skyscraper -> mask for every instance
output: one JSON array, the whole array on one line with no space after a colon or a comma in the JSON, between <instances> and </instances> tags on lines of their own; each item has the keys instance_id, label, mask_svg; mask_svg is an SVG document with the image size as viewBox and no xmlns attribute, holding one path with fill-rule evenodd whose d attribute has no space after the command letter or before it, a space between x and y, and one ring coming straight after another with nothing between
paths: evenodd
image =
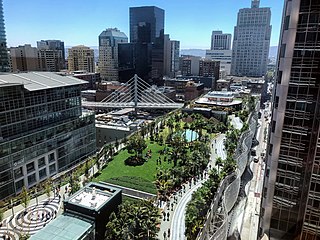
<instances>
[{"instance_id":1,"label":"skyscraper","mask_svg":"<svg viewBox=\"0 0 320 240\"><path fill-rule=\"evenodd\" d=\"M270 26L271 13L270 8L259 8L260 0L252 0L251 8L240 9L238 14L237 25L234 29L234 37L232 51L231 75L242 76L259 77L264 76L267 70L267 64L271 33L271 24Z\"/></svg>"},{"instance_id":2,"label":"skyscraper","mask_svg":"<svg viewBox=\"0 0 320 240\"><path fill-rule=\"evenodd\" d=\"M161 79L163 75L163 69L164 65L163 61L164 53L164 10L154 6L146 6L142 7L130 7L130 42L135 44L135 52L137 75L140 69L150 69L149 65L151 62L151 71L141 72L146 76L139 76L148 80L147 78L157 79ZM151 59L146 61L141 59Z\"/></svg>"},{"instance_id":3,"label":"skyscraper","mask_svg":"<svg viewBox=\"0 0 320 240\"><path fill-rule=\"evenodd\" d=\"M35 71L40 71L40 64L38 50L37 48L33 47L29 44L24 44L26 45L15 47L11 47L10 50L9 48L12 65L12 71L14 72Z\"/></svg>"},{"instance_id":4,"label":"skyscraper","mask_svg":"<svg viewBox=\"0 0 320 240\"><path fill-rule=\"evenodd\" d=\"M118 43L127 43L128 39L126 35L122 32L121 32L116 28L108 28L99 35L99 65L98 63L100 75L103 80L116 81L119 79L118 72Z\"/></svg>"},{"instance_id":5,"label":"skyscraper","mask_svg":"<svg viewBox=\"0 0 320 240\"><path fill-rule=\"evenodd\" d=\"M68 49L68 69L69 71L73 71L84 70L88 72L95 72L94 59L94 50L90 48L83 45L79 45Z\"/></svg>"},{"instance_id":6,"label":"skyscraper","mask_svg":"<svg viewBox=\"0 0 320 240\"><path fill-rule=\"evenodd\" d=\"M230 34L226 34L221 31L212 31L211 40L211 50L230 50L231 48L231 41L232 35Z\"/></svg>"},{"instance_id":7,"label":"skyscraper","mask_svg":"<svg viewBox=\"0 0 320 240\"><path fill-rule=\"evenodd\" d=\"M4 22L3 7L3 2L4 1L0 0L0 72L8 72L10 71L9 62L8 52L7 48L6 39Z\"/></svg>"},{"instance_id":8,"label":"skyscraper","mask_svg":"<svg viewBox=\"0 0 320 240\"><path fill-rule=\"evenodd\" d=\"M37 47L39 51L40 66L42 71L53 71L57 72L63 69L65 69L65 53L64 42L59 40L42 40L37 42Z\"/></svg>"},{"instance_id":9,"label":"skyscraper","mask_svg":"<svg viewBox=\"0 0 320 240\"><path fill-rule=\"evenodd\" d=\"M275 88L273 99L272 117L268 150L266 174L264 185L261 226L264 233L269 234L271 239L320 240L320 140L319 136L320 130L319 113L320 91L320 39L319 18L320 12L319 1L313 0L286 0L283 13L282 28L279 46L280 47Z\"/></svg>"}]
</instances>

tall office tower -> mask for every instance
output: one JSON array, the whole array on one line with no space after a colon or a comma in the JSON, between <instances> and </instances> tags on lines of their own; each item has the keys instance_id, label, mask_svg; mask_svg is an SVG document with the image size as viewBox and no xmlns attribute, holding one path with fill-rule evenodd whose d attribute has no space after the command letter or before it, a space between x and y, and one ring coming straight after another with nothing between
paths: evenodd
<instances>
[{"instance_id":1,"label":"tall office tower","mask_svg":"<svg viewBox=\"0 0 320 240\"><path fill-rule=\"evenodd\" d=\"M170 39L168 34L165 34L164 37L164 75L170 77L175 77L179 70L179 59L180 47L180 43L179 41L171 40Z\"/></svg>"},{"instance_id":2,"label":"tall office tower","mask_svg":"<svg viewBox=\"0 0 320 240\"><path fill-rule=\"evenodd\" d=\"M70 76L62 76L49 72L28 72L30 73L6 74L0 75L0 200L19 193L24 185L29 188L83 161L89 156L95 153L96 148L95 125L95 115L87 112L82 114L81 99L81 85L87 82Z\"/></svg>"},{"instance_id":3,"label":"tall office tower","mask_svg":"<svg viewBox=\"0 0 320 240\"><path fill-rule=\"evenodd\" d=\"M277 74L273 99L272 117L269 140L267 164L262 207L263 218L260 223L265 233L273 239L320 240L320 140L319 136L320 130L320 108L319 104L320 100L320 31L318 27L320 14L319 1L313 0L286 0L284 6L281 35L279 45L280 49L278 59Z\"/></svg>"},{"instance_id":4,"label":"tall office tower","mask_svg":"<svg viewBox=\"0 0 320 240\"><path fill-rule=\"evenodd\" d=\"M94 50L90 48L83 45L79 45L68 49L68 70L72 72L80 70L84 70L88 72L95 72L94 61Z\"/></svg>"},{"instance_id":5,"label":"tall office tower","mask_svg":"<svg viewBox=\"0 0 320 240\"><path fill-rule=\"evenodd\" d=\"M42 71L55 71L57 72L63 69L65 69L65 55L64 42L59 40L42 40L37 42L37 47L39 51L40 65Z\"/></svg>"},{"instance_id":6,"label":"tall office tower","mask_svg":"<svg viewBox=\"0 0 320 240\"><path fill-rule=\"evenodd\" d=\"M230 50L231 48L231 41L232 35L230 34L226 34L221 31L212 31L211 40L211 50Z\"/></svg>"},{"instance_id":7,"label":"tall office tower","mask_svg":"<svg viewBox=\"0 0 320 240\"><path fill-rule=\"evenodd\" d=\"M3 2L4 1L0 0L0 72L9 72L10 70L8 53L6 41L5 27L4 24L3 5Z\"/></svg>"},{"instance_id":8,"label":"tall office tower","mask_svg":"<svg viewBox=\"0 0 320 240\"><path fill-rule=\"evenodd\" d=\"M11 67L13 72L34 71L40 71L40 64L39 60L38 49L34 47L30 47L32 46L29 44L23 45L25 46L12 47L9 49L11 62L12 67Z\"/></svg>"},{"instance_id":9,"label":"tall office tower","mask_svg":"<svg viewBox=\"0 0 320 240\"><path fill-rule=\"evenodd\" d=\"M251 8L240 9L238 14L237 25L234 29L234 35L232 51L231 75L242 76L259 77L264 76L267 70L267 65L270 41L271 33L271 24L270 26L271 13L270 8L259 8L260 0L252 0Z\"/></svg>"},{"instance_id":10,"label":"tall office tower","mask_svg":"<svg viewBox=\"0 0 320 240\"><path fill-rule=\"evenodd\" d=\"M108 28L99 35L99 64L98 64L100 75L103 80L114 81L119 80L118 65L118 43L127 43L128 39L125 33L121 32L116 28Z\"/></svg>"},{"instance_id":11,"label":"tall office tower","mask_svg":"<svg viewBox=\"0 0 320 240\"><path fill-rule=\"evenodd\" d=\"M154 6L146 6L142 7L130 7L130 42L135 44L135 52L136 66L135 66L137 74L141 73L144 76L139 76L146 80L151 79L162 79L164 65L163 61L164 55L164 10Z\"/></svg>"}]
</instances>

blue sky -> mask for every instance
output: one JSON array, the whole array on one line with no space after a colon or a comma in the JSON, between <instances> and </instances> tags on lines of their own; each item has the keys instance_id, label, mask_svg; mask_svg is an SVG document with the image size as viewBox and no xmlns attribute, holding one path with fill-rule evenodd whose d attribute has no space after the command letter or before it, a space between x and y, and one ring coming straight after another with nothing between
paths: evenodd
<instances>
[{"instance_id":1,"label":"blue sky","mask_svg":"<svg viewBox=\"0 0 320 240\"><path fill-rule=\"evenodd\" d=\"M181 49L194 48L206 49L210 47L210 38L212 30L221 30L227 33L233 33L233 29L236 24L237 13L240 8L250 7L252 0L118 0L114 1L110 0L3 0L6 31L8 46L14 46L26 44L30 44L36 47L36 41L43 39L59 39L64 41L66 46L72 46L82 44L89 46L98 46L98 35L105 29L111 27L116 27L125 33L129 36L129 7L136 6L157 6L165 10L165 33L170 35L171 39L180 41ZM279 45L278 44L283 3L283 0L261 0L260 6L265 7L271 7L272 15L272 33L271 46Z\"/></svg>"}]
</instances>

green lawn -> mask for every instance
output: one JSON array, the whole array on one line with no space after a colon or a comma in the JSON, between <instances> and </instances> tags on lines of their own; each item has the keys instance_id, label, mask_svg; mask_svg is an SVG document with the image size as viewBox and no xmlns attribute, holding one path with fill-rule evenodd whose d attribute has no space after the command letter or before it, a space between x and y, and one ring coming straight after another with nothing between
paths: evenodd
<instances>
[{"instance_id":1,"label":"green lawn","mask_svg":"<svg viewBox=\"0 0 320 240\"><path fill-rule=\"evenodd\" d=\"M159 150L164 148L164 146L161 146L156 143L150 143L150 141L146 141L148 146L145 150L143 154L144 154L151 148L152 154L151 158L141 166L128 166L124 164L125 159L126 159L131 155L125 150L120 151L108 165L107 167L103 169L98 177L93 180L96 181L103 181L123 186L128 187L147 192L156 194L156 189L153 183L155 179L156 169L157 167L166 168L172 167L173 163L169 164L163 161L164 156L161 156L162 160L161 166L156 164L156 160L160 155L158 152Z\"/></svg>"}]
</instances>

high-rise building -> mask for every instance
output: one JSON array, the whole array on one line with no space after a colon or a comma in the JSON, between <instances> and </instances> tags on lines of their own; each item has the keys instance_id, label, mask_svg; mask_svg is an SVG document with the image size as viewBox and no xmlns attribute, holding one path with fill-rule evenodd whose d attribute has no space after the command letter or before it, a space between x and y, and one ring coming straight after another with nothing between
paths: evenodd
<instances>
[{"instance_id":1,"label":"high-rise building","mask_svg":"<svg viewBox=\"0 0 320 240\"><path fill-rule=\"evenodd\" d=\"M42 71L52 71L57 72L63 69L65 69L65 55L64 42L59 40L42 40L37 42L37 47L39 51L40 67Z\"/></svg>"},{"instance_id":2,"label":"high-rise building","mask_svg":"<svg viewBox=\"0 0 320 240\"><path fill-rule=\"evenodd\" d=\"M72 72L73 71L84 70L88 72L95 72L94 59L94 50L90 48L83 45L79 45L68 49L68 70Z\"/></svg>"},{"instance_id":3,"label":"high-rise building","mask_svg":"<svg viewBox=\"0 0 320 240\"><path fill-rule=\"evenodd\" d=\"M164 56L164 10L154 6L146 6L142 7L130 7L130 42L135 44L135 66L138 76L141 69L150 69L146 72L140 72L145 76L139 76L146 80L153 79L162 79L163 74L164 62L163 64ZM150 68L150 63L151 64L151 70Z\"/></svg>"},{"instance_id":4,"label":"high-rise building","mask_svg":"<svg viewBox=\"0 0 320 240\"><path fill-rule=\"evenodd\" d=\"M272 239L320 240L320 140L319 135L320 131L319 112L320 92L320 36L319 21L320 9L318 0L286 0L284 6L281 34L280 38L275 90L273 98L272 115L266 163L266 175L264 184L261 225L263 229L262 233L266 233Z\"/></svg>"},{"instance_id":5,"label":"high-rise building","mask_svg":"<svg viewBox=\"0 0 320 240\"><path fill-rule=\"evenodd\" d=\"M181 58L181 62L180 66L181 70L181 74L184 76L198 76L199 74L199 64L201 57L185 55L182 55Z\"/></svg>"},{"instance_id":6,"label":"high-rise building","mask_svg":"<svg viewBox=\"0 0 320 240\"><path fill-rule=\"evenodd\" d=\"M4 23L3 6L3 2L4 1L0 0L0 72L9 72L10 70L9 64L9 60L7 48L6 39L5 28Z\"/></svg>"},{"instance_id":7,"label":"high-rise building","mask_svg":"<svg viewBox=\"0 0 320 240\"><path fill-rule=\"evenodd\" d=\"M118 68L118 43L127 43L128 39L125 33L121 32L116 28L108 28L99 35L99 64L98 64L100 75L103 80L113 81L117 81L119 79Z\"/></svg>"},{"instance_id":8,"label":"high-rise building","mask_svg":"<svg viewBox=\"0 0 320 240\"><path fill-rule=\"evenodd\" d=\"M212 31L211 40L211 50L230 50L231 48L231 40L232 36L233 35L224 33L221 31Z\"/></svg>"},{"instance_id":9,"label":"high-rise building","mask_svg":"<svg viewBox=\"0 0 320 240\"><path fill-rule=\"evenodd\" d=\"M234 36L232 50L232 57L231 74L237 76L242 76L259 77L264 76L267 70L267 66L271 33L271 24L270 26L271 13L270 8L265 7L259 8L260 0L252 0L251 8L244 8L239 10L237 21L237 25L234 29Z\"/></svg>"},{"instance_id":10,"label":"high-rise building","mask_svg":"<svg viewBox=\"0 0 320 240\"><path fill-rule=\"evenodd\" d=\"M40 64L39 60L38 49L34 47L33 48L30 44L26 44L26 45L16 47L12 47L8 50L10 51L11 67L13 72L36 71L40 71Z\"/></svg>"},{"instance_id":11,"label":"high-rise building","mask_svg":"<svg viewBox=\"0 0 320 240\"><path fill-rule=\"evenodd\" d=\"M175 40L170 40L170 38L168 34L165 34L164 37L164 75L167 76L171 77L175 77L179 70L179 60L180 46L180 42Z\"/></svg>"},{"instance_id":12,"label":"high-rise building","mask_svg":"<svg viewBox=\"0 0 320 240\"><path fill-rule=\"evenodd\" d=\"M70 76L62 76L49 72L31 72L27 73L7 74L0 75L0 200L19 193L24 185L29 188L81 162L96 151L95 120L94 114L87 112L83 113L81 106L81 85L87 82Z\"/></svg>"}]
</instances>

